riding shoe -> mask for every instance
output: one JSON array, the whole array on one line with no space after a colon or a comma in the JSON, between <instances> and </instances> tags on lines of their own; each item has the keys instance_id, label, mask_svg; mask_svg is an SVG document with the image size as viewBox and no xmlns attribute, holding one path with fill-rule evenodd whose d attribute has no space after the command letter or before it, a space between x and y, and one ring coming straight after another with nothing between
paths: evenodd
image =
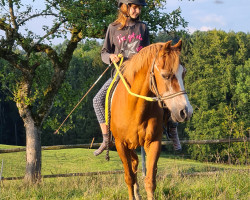
<instances>
[{"instance_id":1,"label":"riding shoe","mask_svg":"<svg viewBox=\"0 0 250 200\"><path fill-rule=\"evenodd\" d=\"M166 130L165 126L164 128L164 132L169 139L172 140L174 148L175 151L180 152L182 149L178 135L177 129L177 125L170 123L168 123L168 129Z\"/></svg>"},{"instance_id":2,"label":"riding shoe","mask_svg":"<svg viewBox=\"0 0 250 200\"><path fill-rule=\"evenodd\" d=\"M95 151L94 152L93 154L96 156L100 155L106 148L107 150L107 147L109 143L109 135L107 134L102 134L103 136L103 141L100 147Z\"/></svg>"}]
</instances>

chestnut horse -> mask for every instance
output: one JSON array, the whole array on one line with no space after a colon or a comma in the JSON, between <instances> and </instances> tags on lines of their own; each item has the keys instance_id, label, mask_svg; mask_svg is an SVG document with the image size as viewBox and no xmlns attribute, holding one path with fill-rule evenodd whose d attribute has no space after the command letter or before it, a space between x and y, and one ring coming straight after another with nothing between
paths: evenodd
<instances>
[{"instance_id":1,"label":"chestnut horse","mask_svg":"<svg viewBox=\"0 0 250 200\"><path fill-rule=\"evenodd\" d=\"M159 101L151 102L139 97L134 96L128 93L122 81L119 82L113 96L111 108L111 130L114 137L117 151L124 165L125 177L125 181L128 187L129 199L140 199L139 188L137 182L137 177L138 157L135 150L138 146L143 146L145 150L147 158L146 165L147 171L145 179L145 187L148 199L154 199L154 193L156 186L157 163L160 153L163 128L163 108L160 104L164 104L171 112L171 117L173 121L183 122L191 117L193 110L190 104L186 93L184 89L183 79L185 74L185 68L179 63L179 58L181 47L181 40L175 46L171 46L171 41L164 43L156 43L144 48L129 60L124 62L123 75L132 92L142 96L152 97Z\"/></svg>"}]
</instances>

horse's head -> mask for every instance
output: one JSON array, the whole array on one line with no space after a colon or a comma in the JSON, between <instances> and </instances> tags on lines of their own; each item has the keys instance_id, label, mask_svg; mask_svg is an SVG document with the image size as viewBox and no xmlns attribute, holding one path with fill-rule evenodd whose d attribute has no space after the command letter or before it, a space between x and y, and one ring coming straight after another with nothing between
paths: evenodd
<instances>
[{"instance_id":1,"label":"horse's head","mask_svg":"<svg viewBox=\"0 0 250 200\"><path fill-rule=\"evenodd\" d=\"M171 41L165 43L157 43L161 46L157 48L157 52L155 53L155 57L152 63L151 70L150 85L152 92L162 100L167 108L171 111L171 116L174 121L182 122L189 119L193 113L193 109L189 102L188 97L185 91L184 85L184 81L183 81L186 71L185 67L181 65L179 59L181 48L182 43L180 40L175 46L171 46Z\"/></svg>"}]
</instances>

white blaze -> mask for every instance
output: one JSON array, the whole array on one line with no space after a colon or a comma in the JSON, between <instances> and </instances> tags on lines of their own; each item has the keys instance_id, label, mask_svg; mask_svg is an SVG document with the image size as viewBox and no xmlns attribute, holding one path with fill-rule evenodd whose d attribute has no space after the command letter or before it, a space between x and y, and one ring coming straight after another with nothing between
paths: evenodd
<instances>
[{"instance_id":1,"label":"white blaze","mask_svg":"<svg viewBox=\"0 0 250 200\"><path fill-rule=\"evenodd\" d=\"M181 94L183 95L179 95L170 99L167 99L165 102L167 106L170 110L172 114L172 116L176 118L177 121L181 121L182 120L180 115L181 111L182 110L186 108L187 113L187 116L188 120L191 116L193 112L193 109L188 99L188 98L187 94ZM183 91L185 90L184 85L184 83L182 77L183 71L184 69L182 65L180 65L175 75L179 85L180 89L179 91L174 91L174 90L171 84L169 89L170 90L163 95L164 96L165 96L173 94L177 92Z\"/></svg>"}]
</instances>

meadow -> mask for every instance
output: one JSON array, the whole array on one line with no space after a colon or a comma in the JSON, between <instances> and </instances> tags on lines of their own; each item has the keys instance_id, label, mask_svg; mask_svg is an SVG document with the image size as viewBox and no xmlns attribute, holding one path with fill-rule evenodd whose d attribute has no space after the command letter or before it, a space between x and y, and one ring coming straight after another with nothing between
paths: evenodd
<instances>
[{"instance_id":1,"label":"meadow","mask_svg":"<svg viewBox=\"0 0 250 200\"><path fill-rule=\"evenodd\" d=\"M207 163L203 163L175 156L166 155L163 151L158 163L157 187L155 195L157 200L173 199L227 199L250 199L250 185L249 166L244 165L240 166L221 164ZM57 199L110 200L121 200L128 199L127 190L123 174L112 174L102 175L97 175L72 177L50 178L43 178L40 184L33 186L25 185L22 180L2 180L0 184L0 200L29 199ZM93 155L93 149L79 149L46 150L42 152L42 175L93 172L97 172L123 170L122 164L116 151L110 151L110 161L105 161L105 153L95 158ZM24 176L25 170L25 152L12 153L0 154L0 163L4 162L2 177L17 177ZM139 169L138 178L142 199L146 199L146 195L143 184L143 175ZM0 145L0 148L13 148L13 146L4 145ZM138 168L141 169L141 164Z\"/></svg>"}]
</instances>

